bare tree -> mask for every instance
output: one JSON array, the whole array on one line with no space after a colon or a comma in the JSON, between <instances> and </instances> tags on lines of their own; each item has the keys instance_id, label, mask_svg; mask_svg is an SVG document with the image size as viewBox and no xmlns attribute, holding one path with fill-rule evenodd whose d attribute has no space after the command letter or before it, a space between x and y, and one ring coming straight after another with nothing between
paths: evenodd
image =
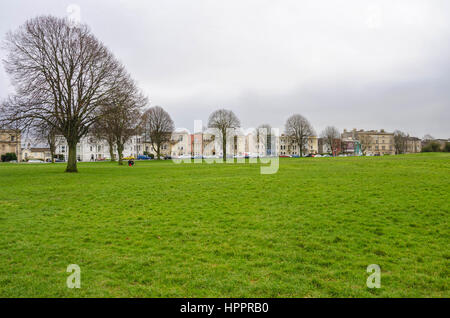
<instances>
[{"instance_id":1,"label":"bare tree","mask_svg":"<svg viewBox=\"0 0 450 318\"><path fill-rule=\"evenodd\" d=\"M57 128L57 126L44 121L36 124L34 128L30 128L33 132L32 134L38 141L43 142L47 144L50 150L51 158L51 162L54 163L55 161L56 147L57 149L58 141L57 137L60 133Z\"/></svg>"},{"instance_id":2,"label":"bare tree","mask_svg":"<svg viewBox=\"0 0 450 318\"><path fill-rule=\"evenodd\" d=\"M230 110L220 109L221 110L214 111L209 117L208 123L208 127L216 129L222 138L222 148L223 160L226 160L226 156L227 134L229 130L233 130L240 127L240 122L236 115Z\"/></svg>"},{"instance_id":3,"label":"bare tree","mask_svg":"<svg viewBox=\"0 0 450 318\"><path fill-rule=\"evenodd\" d=\"M93 124L93 125L90 130L90 131L93 136L98 141L105 140L108 144L111 161L114 162L116 157L114 148L116 147L113 130L109 129L110 120L109 122L108 114L104 114L100 120Z\"/></svg>"},{"instance_id":4,"label":"bare tree","mask_svg":"<svg viewBox=\"0 0 450 318\"><path fill-rule=\"evenodd\" d=\"M145 140L148 142L150 142L153 149L156 153L157 159L160 159L161 155L161 146L165 143L170 142L172 134L174 130L174 123L170 116L162 107L158 106L154 106L149 109L143 114L142 118L142 122L141 126L144 132Z\"/></svg>"},{"instance_id":5,"label":"bare tree","mask_svg":"<svg viewBox=\"0 0 450 318\"><path fill-rule=\"evenodd\" d=\"M423 136L422 140L427 143L428 142L435 140L435 138L429 134L427 134Z\"/></svg>"},{"instance_id":6,"label":"bare tree","mask_svg":"<svg viewBox=\"0 0 450 318\"><path fill-rule=\"evenodd\" d=\"M305 152L305 147L307 150L307 144L308 138L314 134L314 131L311 125L307 119L301 115L297 114L293 114L286 122L285 127L286 134L292 138L294 143L299 146L300 154L301 158Z\"/></svg>"},{"instance_id":7,"label":"bare tree","mask_svg":"<svg viewBox=\"0 0 450 318\"><path fill-rule=\"evenodd\" d=\"M332 126L328 126L322 131L321 136L322 140L323 138L323 142L331 151L332 155L335 155L336 150L339 146L340 140L340 135L339 131L336 127Z\"/></svg>"},{"instance_id":8,"label":"bare tree","mask_svg":"<svg viewBox=\"0 0 450 318\"><path fill-rule=\"evenodd\" d=\"M92 132L98 139L102 139L107 141L109 148L112 162L115 156L114 151L115 146L117 149L119 165L123 165L123 154L124 146L132 136L137 135L140 131L140 127L141 111L147 102L147 98L140 92L135 82L128 76L123 79L121 84L113 91L110 102L101 107L101 117L93 126Z\"/></svg>"},{"instance_id":9,"label":"bare tree","mask_svg":"<svg viewBox=\"0 0 450 318\"><path fill-rule=\"evenodd\" d=\"M394 131L394 145L396 154L402 154L406 152L407 150L407 141L409 137L406 133L399 131L401 130L398 130Z\"/></svg>"},{"instance_id":10,"label":"bare tree","mask_svg":"<svg viewBox=\"0 0 450 318\"><path fill-rule=\"evenodd\" d=\"M15 95L10 98L4 109L10 122L21 121L26 125L32 125L35 121L46 122L51 125L65 137L69 148L69 156L66 172L77 172L76 145L89 129L101 116L100 108L110 100L110 95L125 73L123 68L104 45L92 34L86 25L73 25L67 19L48 16L42 16L29 20L16 31L8 33L5 44L8 54L4 61L5 67L12 80L15 90Z\"/></svg>"},{"instance_id":11,"label":"bare tree","mask_svg":"<svg viewBox=\"0 0 450 318\"><path fill-rule=\"evenodd\" d=\"M365 155L367 151L371 146L373 142L373 139L371 135L367 134L360 134L362 133L358 134L358 140L360 144L361 148L361 152Z\"/></svg>"}]
</instances>

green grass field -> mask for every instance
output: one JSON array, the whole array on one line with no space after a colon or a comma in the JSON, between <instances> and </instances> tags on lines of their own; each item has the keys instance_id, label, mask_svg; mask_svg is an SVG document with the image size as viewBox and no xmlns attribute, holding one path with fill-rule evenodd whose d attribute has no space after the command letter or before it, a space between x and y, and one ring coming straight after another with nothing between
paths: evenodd
<instances>
[{"instance_id":1,"label":"green grass field","mask_svg":"<svg viewBox=\"0 0 450 318\"><path fill-rule=\"evenodd\" d=\"M449 230L450 154L419 154L388 157L281 159L279 173L272 175L261 175L257 164L174 164L170 162L138 162L134 168L107 163L80 163L78 174L63 174L65 164L0 164L0 297L449 297L450 234ZM370 264L381 265L381 289L366 288L366 267ZM69 289L66 285L68 264L78 264L81 268L81 289Z\"/></svg>"}]
</instances>

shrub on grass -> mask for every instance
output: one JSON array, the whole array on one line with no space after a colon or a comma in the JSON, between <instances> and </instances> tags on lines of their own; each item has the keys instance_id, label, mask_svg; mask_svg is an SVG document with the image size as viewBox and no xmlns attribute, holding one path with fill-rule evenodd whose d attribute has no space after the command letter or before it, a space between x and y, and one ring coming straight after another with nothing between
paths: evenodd
<instances>
[{"instance_id":1,"label":"shrub on grass","mask_svg":"<svg viewBox=\"0 0 450 318\"><path fill-rule=\"evenodd\" d=\"M15 153L7 153L1 156L1 161L4 162L9 162L15 160L17 160L17 157Z\"/></svg>"},{"instance_id":2,"label":"shrub on grass","mask_svg":"<svg viewBox=\"0 0 450 318\"><path fill-rule=\"evenodd\" d=\"M441 151L440 146L441 145L437 142L432 141L422 148L422 152L437 152Z\"/></svg>"}]
</instances>

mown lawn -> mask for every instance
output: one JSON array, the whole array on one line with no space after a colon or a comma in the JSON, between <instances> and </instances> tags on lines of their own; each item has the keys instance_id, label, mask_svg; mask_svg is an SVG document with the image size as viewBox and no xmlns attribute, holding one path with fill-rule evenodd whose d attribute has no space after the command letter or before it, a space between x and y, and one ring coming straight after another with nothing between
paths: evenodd
<instances>
[{"instance_id":1,"label":"mown lawn","mask_svg":"<svg viewBox=\"0 0 450 318\"><path fill-rule=\"evenodd\" d=\"M81 163L78 174L64 174L64 164L29 165L0 164L0 297L449 297L450 234L449 229L450 156L446 154L421 154L415 155L357 158L282 159L278 174L261 175L257 164L174 164L170 162L138 162L134 168L107 163ZM366 288L366 267L370 264L381 265L381 289ZM81 289L69 289L66 285L68 264L78 264L81 268Z\"/></svg>"}]
</instances>

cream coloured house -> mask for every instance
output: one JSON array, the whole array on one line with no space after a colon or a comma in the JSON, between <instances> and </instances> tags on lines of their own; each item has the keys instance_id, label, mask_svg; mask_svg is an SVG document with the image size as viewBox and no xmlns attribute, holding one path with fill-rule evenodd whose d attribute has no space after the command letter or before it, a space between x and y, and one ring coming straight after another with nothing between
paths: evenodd
<instances>
[{"instance_id":1,"label":"cream coloured house","mask_svg":"<svg viewBox=\"0 0 450 318\"><path fill-rule=\"evenodd\" d=\"M415 137L408 137L406 143L406 153L420 153L422 150L422 142L419 138Z\"/></svg>"},{"instance_id":2,"label":"cream coloured house","mask_svg":"<svg viewBox=\"0 0 450 318\"><path fill-rule=\"evenodd\" d=\"M172 157L174 157L187 156L187 155L191 156L191 135L187 129L177 129L172 135L170 145L170 153Z\"/></svg>"},{"instance_id":3,"label":"cream coloured house","mask_svg":"<svg viewBox=\"0 0 450 318\"><path fill-rule=\"evenodd\" d=\"M297 144L292 137L285 134L281 134L279 138L278 155L300 156L300 148ZM313 154L317 154L319 149L318 138L317 136L310 136L307 141L305 147L303 155Z\"/></svg>"},{"instance_id":4,"label":"cream coloured house","mask_svg":"<svg viewBox=\"0 0 450 318\"><path fill-rule=\"evenodd\" d=\"M19 130L1 129L0 130L0 156L5 154L8 153L15 153L19 162L22 161L21 142L21 133Z\"/></svg>"},{"instance_id":5,"label":"cream coloured house","mask_svg":"<svg viewBox=\"0 0 450 318\"><path fill-rule=\"evenodd\" d=\"M388 154L393 155L395 154L394 139L394 134L387 132L383 129L379 130L370 130L366 131L362 129L358 130L354 128L354 129L348 132L345 128L342 135L342 139L350 137L360 142L361 148L362 153L368 155L383 155Z\"/></svg>"},{"instance_id":6,"label":"cream coloured house","mask_svg":"<svg viewBox=\"0 0 450 318\"><path fill-rule=\"evenodd\" d=\"M23 149L22 150L22 156L24 161L33 160L39 160L47 162L50 162L52 158L51 159L51 155L50 148L40 147L31 147L29 144L28 147Z\"/></svg>"}]
</instances>

